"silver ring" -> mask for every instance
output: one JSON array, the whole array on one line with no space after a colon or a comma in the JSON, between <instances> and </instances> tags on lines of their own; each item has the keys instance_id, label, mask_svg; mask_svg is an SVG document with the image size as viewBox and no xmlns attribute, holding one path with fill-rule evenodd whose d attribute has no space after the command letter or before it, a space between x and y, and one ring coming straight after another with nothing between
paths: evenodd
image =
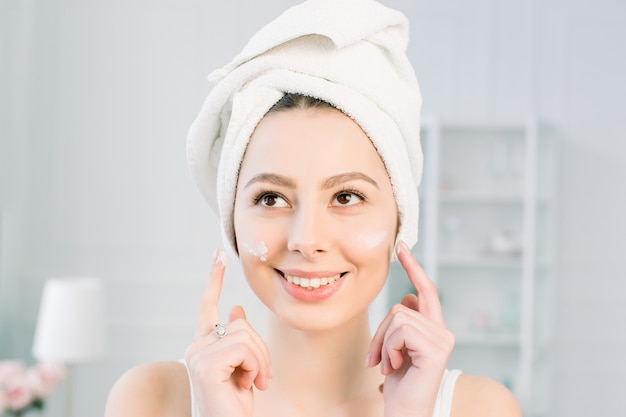
<instances>
[{"instance_id":1,"label":"silver ring","mask_svg":"<svg viewBox=\"0 0 626 417\"><path fill-rule=\"evenodd\" d=\"M215 333L218 338L222 338L227 334L227 330L226 329L222 324L218 323L214 325L215 330Z\"/></svg>"}]
</instances>

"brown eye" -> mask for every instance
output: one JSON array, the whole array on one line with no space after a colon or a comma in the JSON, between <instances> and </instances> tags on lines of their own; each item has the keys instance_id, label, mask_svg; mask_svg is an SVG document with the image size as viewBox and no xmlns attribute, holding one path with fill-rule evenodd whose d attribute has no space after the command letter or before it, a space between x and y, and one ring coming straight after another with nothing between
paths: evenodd
<instances>
[{"instance_id":1,"label":"brown eye","mask_svg":"<svg viewBox=\"0 0 626 417\"><path fill-rule=\"evenodd\" d=\"M350 194L345 193L337 196L337 202L342 205L348 205L350 202L352 198L352 195Z\"/></svg>"},{"instance_id":2,"label":"brown eye","mask_svg":"<svg viewBox=\"0 0 626 417\"><path fill-rule=\"evenodd\" d=\"M255 198L255 204L260 205L266 207L276 208L277 207L286 207L289 205L284 198L274 193L265 193Z\"/></svg>"},{"instance_id":3,"label":"brown eye","mask_svg":"<svg viewBox=\"0 0 626 417\"><path fill-rule=\"evenodd\" d=\"M355 192L342 192L337 194L333 201L333 206L348 206L357 204L365 200L364 198Z\"/></svg>"},{"instance_id":4,"label":"brown eye","mask_svg":"<svg viewBox=\"0 0 626 417\"><path fill-rule=\"evenodd\" d=\"M277 197L274 195L267 195L263 197L263 205L268 206L274 206L276 203Z\"/></svg>"}]
</instances>

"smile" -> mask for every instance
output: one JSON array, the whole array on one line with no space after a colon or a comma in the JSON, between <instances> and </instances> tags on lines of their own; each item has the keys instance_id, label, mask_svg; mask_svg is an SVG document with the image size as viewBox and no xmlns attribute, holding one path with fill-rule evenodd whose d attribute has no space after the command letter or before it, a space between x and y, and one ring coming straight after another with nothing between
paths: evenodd
<instances>
[{"instance_id":1,"label":"smile","mask_svg":"<svg viewBox=\"0 0 626 417\"><path fill-rule=\"evenodd\" d=\"M324 277L308 278L290 275L277 270L279 273L288 283L293 284L302 288L310 290L317 289L334 283L342 277L345 273L339 273L332 276Z\"/></svg>"}]
</instances>

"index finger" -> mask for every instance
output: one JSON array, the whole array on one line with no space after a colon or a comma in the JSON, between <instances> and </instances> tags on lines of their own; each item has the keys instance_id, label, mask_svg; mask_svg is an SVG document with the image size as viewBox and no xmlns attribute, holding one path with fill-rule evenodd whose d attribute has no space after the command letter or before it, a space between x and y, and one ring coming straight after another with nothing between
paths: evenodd
<instances>
[{"instance_id":1,"label":"index finger","mask_svg":"<svg viewBox=\"0 0 626 417\"><path fill-rule=\"evenodd\" d=\"M443 323L443 316L441 306L436 288L434 284L428 277L425 272L411 253L407 245L402 241L398 241L396 250L398 258L406 272L411 283L417 291L418 295L417 300L417 311L429 318L438 322Z\"/></svg>"},{"instance_id":2,"label":"index finger","mask_svg":"<svg viewBox=\"0 0 626 417\"><path fill-rule=\"evenodd\" d=\"M216 324L219 323L219 316L218 303L221 292L225 268L226 256L222 250L216 249L213 260L213 266L209 280L202 295L195 337L200 337L205 336L211 332Z\"/></svg>"}]
</instances>

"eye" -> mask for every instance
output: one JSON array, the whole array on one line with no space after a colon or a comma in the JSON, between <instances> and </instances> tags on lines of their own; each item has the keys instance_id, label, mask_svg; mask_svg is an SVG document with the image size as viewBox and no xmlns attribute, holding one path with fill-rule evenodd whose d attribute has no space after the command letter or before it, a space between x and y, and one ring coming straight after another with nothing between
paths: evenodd
<instances>
[{"instance_id":1,"label":"eye","mask_svg":"<svg viewBox=\"0 0 626 417\"><path fill-rule=\"evenodd\" d=\"M333 206L349 206L357 204L362 202L366 199L361 194L354 191L342 191L336 195L332 203Z\"/></svg>"},{"instance_id":2,"label":"eye","mask_svg":"<svg viewBox=\"0 0 626 417\"><path fill-rule=\"evenodd\" d=\"M279 195L275 193L268 192L264 192L256 197L254 201L255 205L262 205L260 206L275 208L286 207L289 205L284 198Z\"/></svg>"}]
</instances>

